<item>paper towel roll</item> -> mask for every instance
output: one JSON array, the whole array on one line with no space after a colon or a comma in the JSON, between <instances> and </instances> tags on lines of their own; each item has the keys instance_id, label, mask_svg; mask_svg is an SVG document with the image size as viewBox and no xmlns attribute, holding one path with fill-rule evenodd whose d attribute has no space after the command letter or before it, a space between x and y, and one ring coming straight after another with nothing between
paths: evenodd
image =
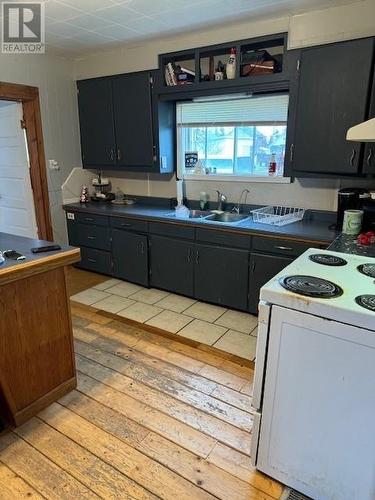
<instances>
[{"instance_id":1,"label":"paper towel roll","mask_svg":"<svg viewBox=\"0 0 375 500\"><path fill-rule=\"evenodd\" d=\"M183 203L183 181L181 180L176 180L177 200L177 202L179 205Z\"/></svg>"}]
</instances>

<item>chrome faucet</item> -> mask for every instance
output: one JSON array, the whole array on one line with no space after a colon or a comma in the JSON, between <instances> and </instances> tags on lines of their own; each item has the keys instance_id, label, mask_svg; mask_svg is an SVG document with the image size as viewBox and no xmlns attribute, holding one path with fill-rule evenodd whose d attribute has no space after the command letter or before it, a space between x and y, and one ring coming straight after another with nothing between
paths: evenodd
<instances>
[{"instance_id":1,"label":"chrome faucet","mask_svg":"<svg viewBox=\"0 0 375 500\"><path fill-rule=\"evenodd\" d=\"M239 200L237 205L233 205L235 206L232 208L232 212L235 213L239 214L241 211L241 203L244 193L245 195L245 199L244 197L243 205L245 205L247 200L247 195L251 192L247 189L244 189L241 193Z\"/></svg>"},{"instance_id":2,"label":"chrome faucet","mask_svg":"<svg viewBox=\"0 0 375 500\"><path fill-rule=\"evenodd\" d=\"M218 205L217 210L222 211L223 211L223 207L226 202L227 202L227 197L222 193L218 190L216 190L216 191L218 195Z\"/></svg>"}]
</instances>

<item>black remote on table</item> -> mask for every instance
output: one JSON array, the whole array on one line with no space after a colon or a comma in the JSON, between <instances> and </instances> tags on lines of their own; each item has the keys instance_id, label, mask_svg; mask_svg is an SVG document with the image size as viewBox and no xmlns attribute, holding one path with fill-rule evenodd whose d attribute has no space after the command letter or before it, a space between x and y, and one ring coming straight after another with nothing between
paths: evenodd
<instances>
[{"instance_id":1,"label":"black remote on table","mask_svg":"<svg viewBox=\"0 0 375 500\"><path fill-rule=\"evenodd\" d=\"M60 245L47 245L49 246L44 246L33 248L32 247L31 252L35 254L38 253L42 253L52 251L62 250Z\"/></svg>"}]
</instances>

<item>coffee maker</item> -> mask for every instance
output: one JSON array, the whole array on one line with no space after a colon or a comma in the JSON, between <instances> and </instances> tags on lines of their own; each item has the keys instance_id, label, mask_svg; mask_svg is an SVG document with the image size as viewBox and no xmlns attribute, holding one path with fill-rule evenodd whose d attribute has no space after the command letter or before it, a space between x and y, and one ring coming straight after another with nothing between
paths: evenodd
<instances>
[{"instance_id":1,"label":"coffee maker","mask_svg":"<svg viewBox=\"0 0 375 500\"><path fill-rule=\"evenodd\" d=\"M370 198L370 194L368 190L361 188L345 188L338 191L338 203L337 216L336 229L340 231L342 230L343 221L344 215L345 210L353 210L362 209L363 204L366 199Z\"/></svg>"}]
</instances>

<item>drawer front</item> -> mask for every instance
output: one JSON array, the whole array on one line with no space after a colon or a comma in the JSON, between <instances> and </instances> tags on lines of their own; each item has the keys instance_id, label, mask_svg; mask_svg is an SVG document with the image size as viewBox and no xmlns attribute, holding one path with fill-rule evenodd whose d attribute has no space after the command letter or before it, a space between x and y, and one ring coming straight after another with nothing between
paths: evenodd
<instances>
[{"instance_id":1,"label":"drawer front","mask_svg":"<svg viewBox=\"0 0 375 500\"><path fill-rule=\"evenodd\" d=\"M252 248L257 251L276 254L292 256L298 256L308 249L311 248L312 244L298 241L288 240L276 238L271 238L253 237L253 241Z\"/></svg>"},{"instance_id":2,"label":"drawer front","mask_svg":"<svg viewBox=\"0 0 375 500\"><path fill-rule=\"evenodd\" d=\"M74 212L74 222L89 225L104 226L108 226L109 219L108 217L94 214L77 212ZM67 219L69 217L68 213L71 214L72 212L67 212Z\"/></svg>"},{"instance_id":3,"label":"drawer front","mask_svg":"<svg viewBox=\"0 0 375 500\"><path fill-rule=\"evenodd\" d=\"M151 222L149 226L150 233L153 234L164 236L174 237L193 240L195 236L195 228L193 227L186 226L175 224L171 224Z\"/></svg>"},{"instance_id":4,"label":"drawer front","mask_svg":"<svg viewBox=\"0 0 375 500\"><path fill-rule=\"evenodd\" d=\"M81 246L103 250L111 250L111 243L110 228L108 227L97 226L75 223L77 222L68 221L68 227L69 241L70 245L81 247Z\"/></svg>"},{"instance_id":5,"label":"drawer front","mask_svg":"<svg viewBox=\"0 0 375 500\"><path fill-rule=\"evenodd\" d=\"M111 253L100 250L89 248L81 248L81 262L77 264L78 267L103 274L112 275Z\"/></svg>"},{"instance_id":6,"label":"drawer front","mask_svg":"<svg viewBox=\"0 0 375 500\"><path fill-rule=\"evenodd\" d=\"M198 241L216 244L226 246L232 248L250 249L251 241L251 237L249 236L238 234L234 234L229 232L205 229L197 228L196 233L196 240Z\"/></svg>"},{"instance_id":7,"label":"drawer front","mask_svg":"<svg viewBox=\"0 0 375 500\"><path fill-rule=\"evenodd\" d=\"M148 232L148 223L147 221L117 217L110 217L110 225L114 228L146 233L144 232Z\"/></svg>"}]
</instances>

